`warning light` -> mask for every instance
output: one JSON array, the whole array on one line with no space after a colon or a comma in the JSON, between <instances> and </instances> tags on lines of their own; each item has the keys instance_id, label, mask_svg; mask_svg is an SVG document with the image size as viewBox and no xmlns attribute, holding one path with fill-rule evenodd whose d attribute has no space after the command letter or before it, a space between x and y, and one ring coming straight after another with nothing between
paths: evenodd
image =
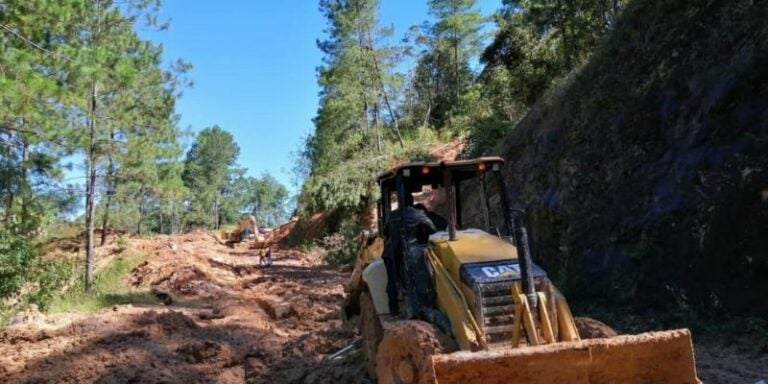
<instances>
[{"instance_id":1,"label":"warning light","mask_svg":"<svg viewBox=\"0 0 768 384\"><path fill-rule=\"evenodd\" d=\"M421 173L424 175L428 175L430 172L430 168L426 166L423 166L421 170Z\"/></svg>"},{"instance_id":2,"label":"warning light","mask_svg":"<svg viewBox=\"0 0 768 384\"><path fill-rule=\"evenodd\" d=\"M486 167L485 163L482 163L482 162L478 164L478 170L482 172L483 171L485 171Z\"/></svg>"}]
</instances>

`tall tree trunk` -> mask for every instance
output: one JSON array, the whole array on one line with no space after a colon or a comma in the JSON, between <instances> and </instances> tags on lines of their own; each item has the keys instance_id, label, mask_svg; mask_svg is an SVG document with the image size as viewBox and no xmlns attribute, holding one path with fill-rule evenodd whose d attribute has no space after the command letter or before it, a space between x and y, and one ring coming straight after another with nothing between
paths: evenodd
<instances>
[{"instance_id":1,"label":"tall tree trunk","mask_svg":"<svg viewBox=\"0 0 768 384\"><path fill-rule=\"evenodd\" d=\"M114 163L112 154L110 152L108 161L107 186L107 190L101 229L101 240L100 245L104 246L106 242L108 222L109 221L110 207L115 187L114 172ZM110 138L114 143L115 135L114 130L110 130Z\"/></svg>"},{"instance_id":2,"label":"tall tree trunk","mask_svg":"<svg viewBox=\"0 0 768 384\"><path fill-rule=\"evenodd\" d=\"M145 187L143 183L142 184L139 193L139 216L137 224L137 233L140 237L142 235L144 215L144 193Z\"/></svg>"},{"instance_id":3,"label":"tall tree trunk","mask_svg":"<svg viewBox=\"0 0 768 384\"><path fill-rule=\"evenodd\" d=\"M104 206L104 212L102 217L101 234L100 246L104 246L106 242L108 224L111 199L109 191L106 196L106 200Z\"/></svg>"},{"instance_id":4,"label":"tall tree trunk","mask_svg":"<svg viewBox=\"0 0 768 384\"><path fill-rule=\"evenodd\" d=\"M459 47L458 37L454 36L454 98L454 102L458 105L460 91L459 80L459 52L458 45ZM455 31L454 34L455 35Z\"/></svg>"},{"instance_id":5,"label":"tall tree trunk","mask_svg":"<svg viewBox=\"0 0 768 384\"><path fill-rule=\"evenodd\" d=\"M375 124L376 136L377 150L380 154L382 152L381 135L381 116L380 107L377 102L374 106L374 114Z\"/></svg>"},{"instance_id":6,"label":"tall tree trunk","mask_svg":"<svg viewBox=\"0 0 768 384\"><path fill-rule=\"evenodd\" d=\"M454 88L455 106L459 100L459 63L459 42L458 33L455 27L453 31L454 49ZM453 6L453 16L455 17L458 11L457 9L457 5L454 1Z\"/></svg>"},{"instance_id":7,"label":"tall tree trunk","mask_svg":"<svg viewBox=\"0 0 768 384\"><path fill-rule=\"evenodd\" d=\"M370 129L370 125L368 120L369 116L369 109L370 107L367 95L368 85L366 81L366 76L360 76L359 81L361 88L361 95L363 102L363 107L361 111L361 119L362 125L367 135ZM358 44L360 50L365 49L364 40L364 34L360 26L357 28ZM367 63L363 62L358 65L362 68L366 68L366 64Z\"/></svg>"},{"instance_id":8,"label":"tall tree trunk","mask_svg":"<svg viewBox=\"0 0 768 384\"><path fill-rule=\"evenodd\" d=\"M95 78L91 84L91 88L89 104L88 131L89 138L86 158L87 156L86 201L85 223L86 229L86 253L85 288L85 292L91 292L93 283L94 263L94 238L95 192L97 172L96 171L97 150L96 143L96 115L98 95L98 85ZM90 36L89 42L92 47L96 46L101 29L101 0L96 0L94 4L96 17L96 21Z\"/></svg>"},{"instance_id":9,"label":"tall tree trunk","mask_svg":"<svg viewBox=\"0 0 768 384\"><path fill-rule=\"evenodd\" d=\"M95 197L96 173L96 107L98 92L97 84L93 82L91 88L89 115L89 141L87 153L86 205L85 219L86 233L86 257L85 288L86 292L91 292L93 281L94 259L94 241L93 237L94 233Z\"/></svg>"},{"instance_id":10,"label":"tall tree trunk","mask_svg":"<svg viewBox=\"0 0 768 384\"><path fill-rule=\"evenodd\" d=\"M213 210L213 228L217 230L219 229L219 200L218 191L216 197L215 195Z\"/></svg>"},{"instance_id":11,"label":"tall tree trunk","mask_svg":"<svg viewBox=\"0 0 768 384\"><path fill-rule=\"evenodd\" d=\"M399 120L391 104L387 93L385 87L381 70L379 64L375 49L374 50L372 38L369 31L368 34L368 51L371 55L374 66L374 69L378 83L379 92L380 92L388 109L390 116L393 120L394 128L396 134L401 148L403 148L404 144L399 127Z\"/></svg>"},{"instance_id":12,"label":"tall tree trunk","mask_svg":"<svg viewBox=\"0 0 768 384\"><path fill-rule=\"evenodd\" d=\"M23 235L28 237L31 233L29 226L28 200L31 198L31 191L29 181L29 143L22 132L24 131L25 124L25 120L22 116L21 121L21 129L19 133L19 137L22 144L21 180L21 192L20 196L21 200L21 210L20 227Z\"/></svg>"}]
</instances>

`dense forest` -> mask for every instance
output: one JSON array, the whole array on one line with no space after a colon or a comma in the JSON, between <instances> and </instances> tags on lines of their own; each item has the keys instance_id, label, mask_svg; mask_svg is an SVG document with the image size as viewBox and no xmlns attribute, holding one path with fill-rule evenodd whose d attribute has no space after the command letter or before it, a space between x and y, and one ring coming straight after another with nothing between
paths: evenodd
<instances>
[{"instance_id":1,"label":"dense forest","mask_svg":"<svg viewBox=\"0 0 768 384\"><path fill-rule=\"evenodd\" d=\"M289 190L268 173L255 178L237 164L239 148L231 134L219 126L204 128L195 135L179 128L175 105L183 90L191 85L188 73L192 65L182 60L167 61L160 45L142 37L137 30L164 30L168 25L157 18L160 1L143 0L117 1L108 0L72 1L33 0L2 0L0 8L0 186L0 298L13 297L37 279L45 280L41 296L24 299L43 303L62 273L62 266L38 259L38 245L56 236L84 233L86 263L78 262L73 273L85 273L84 289L93 283L94 248L104 245L106 235L112 231L141 235L177 233L195 228L216 228L232 223L245 214L253 214L261 225L274 226L287 218L290 199Z\"/></svg>"},{"instance_id":2,"label":"dense forest","mask_svg":"<svg viewBox=\"0 0 768 384\"><path fill-rule=\"evenodd\" d=\"M307 179L298 202L303 213L330 212L329 232L341 232L348 241L339 243L331 256L338 261L347 261L354 257L356 244L353 240L362 228L363 212L368 211L375 200L375 175L399 161L428 159L428 149L440 143L464 139L468 145L462 156L474 156L487 153L505 136L547 90L586 59L613 24L625 3L617 0L566 2L543 0L504 1L493 15L483 15L474 0L428 0L430 20L407 31L394 31L378 17L379 0L322 0L319 7L327 19L326 37L317 43L325 57L317 72L322 91L313 134L307 138L297 170Z\"/></svg>"}]
</instances>

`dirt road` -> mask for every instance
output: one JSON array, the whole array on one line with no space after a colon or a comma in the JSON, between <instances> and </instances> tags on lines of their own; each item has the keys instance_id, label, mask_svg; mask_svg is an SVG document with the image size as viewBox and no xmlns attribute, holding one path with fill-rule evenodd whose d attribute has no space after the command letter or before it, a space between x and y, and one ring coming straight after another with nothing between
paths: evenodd
<instances>
[{"instance_id":1,"label":"dirt road","mask_svg":"<svg viewBox=\"0 0 768 384\"><path fill-rule=\"evenodd\" d=\"M326 361L325 357L342 348L355 338L354 331L341 326L339 305L343 295L344 274L322 264L320 256L283 249L274 250L274 265L268 268L259 267L256 252L243 243L232 249L220 243L203 231L186 235L133 241L133 246L150 254L149 260L136 268L127 283L155 288L162 295L168 295L173 304L142 307L127 305L111 307L93 315L74 315L31 316L26 324L6 328L0 332L0 382L51 383L293 383L297 382L316 383L368 383L358 354L341 361Z\"/></svg>"},{"instance_id":2,"label":"dirt road","mask_svg":"<svg viewBox=\"0 0 768 384\"><path fill-rule=\"evenodd\" d=\"M0 330L0 382L19 383L369 383L359 352L343 359L330 361L327 357L350 343L356 336L354 327L344 327L338 317L346 274L323 263L320 254L310 254L291 249L275 249L274 266L267 268L259 267L256 251L243 244L233 248L223 245L207 232L195 232L181 236L160 236L150 240L132 240L132 246L149 255L148 261L135 268L126 284L152 288L171 305L139 306L124 305L107 308L94 315L74 314L48 315L30 314L24 323ZM700 376L705 383L752 384L768 375L768 354L743 347L746 343L709 339L695 345Z\"/></svg>"}]
</instances>

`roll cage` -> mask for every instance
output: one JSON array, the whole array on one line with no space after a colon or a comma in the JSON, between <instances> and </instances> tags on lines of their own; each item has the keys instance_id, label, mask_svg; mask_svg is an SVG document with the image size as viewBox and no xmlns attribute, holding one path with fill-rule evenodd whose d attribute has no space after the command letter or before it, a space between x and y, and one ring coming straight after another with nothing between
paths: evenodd
<instances>
[{"instance_id":1,"label":"roll cage","mask_svg":"<svg viewBox=\"0 0 768 384\"><path fill-rule=\"evenodd\" d=\"M433 190L445 189L449 211L448 226L449 241L455 241L457 228L463 228L462 215L462 192L463 182L476 179L479 191L481 209L486 231L508 239L518 248L521 270L523 291L535 305L536 299L531 268L531 252L525 223L526 215L523 210L510 208L507 189L501 171L505 161L499 157L482 157L469 160L430 162L413 162L396 167L378 176L377 181L380 187L381 197L377 205L379 236L383 236L385 226L389 219L392 209L391 196L396 192L398 208L406 205L406 195L422 191L425 186L430 186ZM503 228L491 227L491 214L497 214L500 207L503 220ZM495 185L501 206L491 207L489 189ZM487 180L491 174L494 181Z\"/></svg>"},{"instance_id":2,"label":"roll cage","mask_svg":"<svg viewBox=\"0 0 768 384\"><path fill-rule=\"evenodd\" d=\"M494 232L498 235L511 235L510 231L512 224L509 214L509 206L506 187L500 173L504 160L499 157L483 157L470 160L431 162L415 162L402 165L392 169L380 175L377 180L381 190L381 200L378 206L379 227L381 230L388 221L391 211L393 194L397 195L397 206L404 206L406 201L406 194L421 192L425 186L430 186L434 190L441 189L445 191L447 199L449 216L448 221L448 230L450 239L455 239L456 228L463 228L462 209L465 203L462 198L462 189L464 182L475 179L478 185L482 213L486 231ZM503 219L503 228L499 228L495 231L491 230L491 215L499 208L501 208ZM497 188L497 193L500 198L501 207L492 207L489 201L490 188Z\"/></svg>"}]
</instances>

